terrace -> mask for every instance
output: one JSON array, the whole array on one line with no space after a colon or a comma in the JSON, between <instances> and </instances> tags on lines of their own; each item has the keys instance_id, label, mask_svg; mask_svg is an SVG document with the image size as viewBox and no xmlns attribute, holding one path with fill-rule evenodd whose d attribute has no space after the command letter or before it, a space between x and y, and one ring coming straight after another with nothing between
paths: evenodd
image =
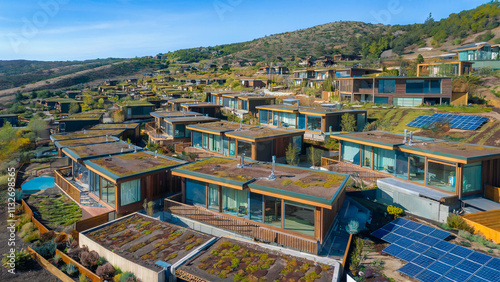
<instances>
[{"instance_id":1,"label":"terrace","mask_svg":"<svg viewBox=\"0 0 500 282\"><path fill-rule=\"evenodd\" d=\"M89 138L94 137L113 136L117 137L121 135L124 131L123 129L116 129L112 130L89 130L77 131L69 133L61 134L52 134L50 138L51 138L52 141L57 141L74 139Z\"/></svg>"}]
</instances>

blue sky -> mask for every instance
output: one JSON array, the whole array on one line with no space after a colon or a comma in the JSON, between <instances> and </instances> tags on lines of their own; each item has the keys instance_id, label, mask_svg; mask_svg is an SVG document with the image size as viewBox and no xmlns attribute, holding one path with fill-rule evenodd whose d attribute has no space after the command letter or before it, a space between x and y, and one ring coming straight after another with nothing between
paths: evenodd
<instances>
[{"instance_id":1,"label":"blue sky","mask_svg":"<svg viewBox=\"0 0 500 282\"><path fill-rule=\"evenodd\" d=\"M0 5L0 60L24 59L35 60L77 60L116 57L124 58L154 55L183 48L217 45L251 40L267 35L300 29L335 21L348 20L389 24L399 24L422 23L432 12L433 18L437 20L465 9L470 9L487 2L478 0L388 0L384 1L358 0L354 6L353 1L323 0L312 1L294 0L285 1L277 0L207 0L203 1L135 0L23 0L1 0Z\"/></svg>"}]
</instances>

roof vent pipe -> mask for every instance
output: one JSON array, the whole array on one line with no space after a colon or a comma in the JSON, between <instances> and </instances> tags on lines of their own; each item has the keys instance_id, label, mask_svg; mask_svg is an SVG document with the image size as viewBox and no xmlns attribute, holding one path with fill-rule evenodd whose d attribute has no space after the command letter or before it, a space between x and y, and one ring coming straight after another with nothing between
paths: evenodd
<instances>
[{"instance_id":1,"label":"roof vent pipe","mask_svg":"<svg viewBox=\"0 0 500 282\"><path fill-rule=\"evenodd\" d=\"M275 180L276 178L274 171L275 173L275 163L276 157L274 154L272 157L272 170L271 175L267 178L270 180Z\"/></svg>"},{"instance_id":2,"label":"roof vent pipe","mask_svg":"<svg viewBox=\"0 0 500 282\"><path fill-rule=\"evenodd\" d=\"M407 143L407 138L408 130L406 129L404 129L404 139L403 143Z\"/></svg>"},{"instance_id":3,"label":"roof vent pipe","mask_svg":"<svg viewBox=\"0 0 500 282\"><path fill-rule=\"evenodd\" d=\"M410 131L410 136L409 145L413 145L413 133L414 132Z\"/></svg>"},{"instance_id":4,"label":"roof vent pipe","mask_svg":"<svg viewBox=\"0 0 500 282\"><path fill-rule=\"evenodd\" d=\"M135 145L134 147L134 153L138 152L137 151L137 147Z\"/></svg>"},{"instance_id":5,"label":"roof vent pipe","mask_svg":"<svg viewBox=\"0 0 500 282\"><path fill-rule=\"evenodd\" d=\"M245 153L242 153L241 155L240 164L236 166L239 168L243 168L245 165L244 161Z\"/></svg>"},{"instance_id":6,"label":"roof vent pipe","mask_svg":"<svg viewBox=\"0 0 500 282\"><path fill-rule=\"evenodd\" d=\"M157 158L157 154L158 150L155 150L155 158Z\"/></svg>"},{"instance_id":7,"label":"roof vent pipe","mask_svg":"<svg viewBox=\"0 0 500 282\"><path fill-rule=\"evenodd\" d=\"M121 148L121 152L123 152L123 148Z\"/></svg>"},{"instance_id":8,"label":"roof vent pipe","mask_svg":"<svg viewBox=\"0 0 500 282\"><path fill-rule=\"evenodd\" d=\"M106 142L108 142L108 135L106 135Z\"/></svg>"}]
</instances>

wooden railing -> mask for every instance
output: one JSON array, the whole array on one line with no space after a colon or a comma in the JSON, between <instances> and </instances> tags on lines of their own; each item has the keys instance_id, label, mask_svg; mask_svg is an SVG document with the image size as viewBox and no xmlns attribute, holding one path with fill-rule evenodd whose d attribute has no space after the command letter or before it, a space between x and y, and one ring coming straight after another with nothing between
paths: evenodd
<instances>
[{"instance_id":1,"label":"wooden railing","mask_svg":"<svg viewBox=\"0 0 500 282\"><path fill-rule=\"evenodd\" d=\"M217 213L200 207L188 205L168 199L165 199L165 211L175 215L178 215L220 228L251 237L264 241L278 244L310 253L317 254L318 250L318 243L316 239L296 232L285 233L285 232L276 230L271 226L241 218L237 218L229 215Z\"/></svg>"},{"instance_id":2,"label":"wooden railing","mask_svg":"<svg viewBox=\"0 0 500 282\"><path fill-rule=\"evenodd\" d=\"M49 229L46 227L36 219L32 210L23 199L22 201L22 205L25 213L28 214L31 218L32 223L37 227L40 232L40 233L44 233L49 232Z\"/></svg>"},{"instance_id":3,"label":"wooden railing","mask_svg":"<svg viewBox=\"0 0 500 282\"><path fill-rule=\"evenodd\" d=\"M378 179L389 178L393 176L382 173L377 172L370 169L361 167L356 165L348 164L341 162L336 163L325 167L329 170L340 173L349 174L360 178L366 181L377 181Z\"/></svg>"},{"instance_id":4,"label":"wooden railing","mask_svg":"<svg viewBox=\"0 0 500 282\"><path fill-rule=\"evenodd\" d=\"M103 279L73 259L64 253L57 249L56 250L56 254L60 255L62 260L63 261L67 264L71 263L75 265L79 272L83 274L93 282L98 282L103 281Z\"/></svg>"},{"instance_id":5,"label":"wooden railing","mask_svg":"<svg viewBox=\"0 0 500 282\"><path fill-rule=\"evenodd\" d=\"M80 197L81 191L68 181L63 175L65 175L67 171L71 169L71 167L66 167L55 171L54 173L55 177L55 184L59 187L78 203L80 203Z\"/></svg>"},{"instance_id":6,"label":"wooden railing","mask_svg":"<svg viewBox=\"0 0 500 282\"><path fill-rule=\"evenodd\" d=\"M28 247L28 251L33 258L44 268L61 280L61 281L66 282L74 282L74 280L69 277L55 266L53 265L40 255L32 249L33 248Z\"/></svg>"},{"instance_id":7,"label":"wooden railing","mask_svg":"<svg viewBox=\"0 0 500 282\"><path fill-rule=\"evenodd\" d=\"M339 163L339 156L334 156L332 157L321 157L321 167L327 167L327 166Z\"/></svg>"},{"instance_id":8,"label":"wooden railing","mask_svg":"<svg viewBox=\"0 0 500 282\"><path fill-rule=\"evenodd\" d=\"M175 149L175 152L180 154L181 153L183 152L185 148L189 147L192 145L189 143L178 143L174 145Z\"/></svg>"},{"instance_id":9,"label":"wooden railing","mask_svg":"<svg viewBox=\"0 0 500 282\"><path fill-rule=\"evenodd\" d=\"M75 230L79 232L82 232L91 228L98 226L107 222L110 221L110 215L111 213L115 213L115 211L111 211L106 213L98 215L93 217L78 221L75 224Z\"/></svg>"},{"instance_id":10,"label":"wooden railing","mask_svg":"<svg viewBox=\"0 0 500 282\"><path fill-rule=\"evenodd\" d=\"M155 122L147 122L149 123L145 123L145 131L152 133L156 133Z\"/></svg>"}]
</instances>

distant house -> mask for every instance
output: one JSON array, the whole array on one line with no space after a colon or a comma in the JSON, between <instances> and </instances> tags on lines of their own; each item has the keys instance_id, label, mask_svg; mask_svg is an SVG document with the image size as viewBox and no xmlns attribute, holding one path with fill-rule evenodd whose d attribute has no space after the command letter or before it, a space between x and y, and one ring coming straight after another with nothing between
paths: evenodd
<instances>
[{"instance_id":1,"label":"distant house","mask_svg":"<svg viewBox=\"0 0 500 282\"><path fill-rule=\"evenodd\" d=\"M106 124L101 123L90 128L90 130L125 130L121 133L120 137L124 140L130 139L132 142L136 142L140 141L141 138L140 133L140 123L104 123Z\"/></svg>"},{"instance_id":2,"label":"distant house","mask_svg":"<svg viewBox=\"0 0 500 282\"><path fill-rule=\"evenodd\" d=\"M338 78L360 77L377 74L377 73L381 73L383 71L373 69L353 68L346 68L344 69L336 69L335 72L335 78L340 79Z\"/></svg>"},{"instance_id":3,"label":"distant house","mask_svg":"<svg viewBox=\"0 0 500 282\"><path fill-rule=\"evenodd\" d=\"M300 66L307 67L312 67L315 63L316 60L312 57L311 56L304 58L300 59L299 64Z\"/></svg>"},{"instance_id":4,"label":"distant house","mask_svg":"<svg viewBox=\"0 0 500 282\"><path fill-rule=\"evenodd\" d=\"M316 59L315 64L316 66L321 67L329 67L333 65L334 63L334 61L332 57L330 56L323 56Z\"/></svg>"},{"instance_id":5,"label":"distant house","mask_svg":"<svg viewBox=\"0 0 500 282\"><path fill-rule=\"evenodd\" d=\"M494 70L500 69L499 52L500 48L500 44L489 44L486 42L482 42L478 43L473 43L464 45L454 49L450 50L450 52L457 52L459 55L459 60L464 61L473 62L473 68L490 67Z\"/></svg>"},{"instance_id":6,"label":"distant house","mask_svg":"<svg viewBox=\"0 0 500 282\"><path fill-rule=\"evenodd\" d=\"M125 120L138 119L143 119L150 118L150 113L155 111L155 106L147 101L139 100L130 100L121 102L115 104L118 111L123 111Z\"/></svg>"},{"instance_id":7,"label":"distant house","mask_svg":"<svg viewBox=\"0 0 500 282\"><path fill-rule=\"evenodd\" d=\"M131 78L127 79L127 82L130 83L137 83L138 81L138 79L136 78Z\"/></svg>"},{"instance_id":8,"label":"distant house","mask_svg":"<svg viewBox=\"0 0 500 282\"><path fill-rule=\"evenodd\" d=\"M57 111L58 109L60 113L69 113L69 112L71 105L72 104L76 103L80 104L79 110L78 112L82 111L81 110L81 103L83 103L82 101L78 101L73 99L65 99L61 98L56 100L55 108Z\"/></svg>"},{"instance_id":9,"label":"distant house","mask_svg":"<svg viewBox=\"0 0 500 282\"><path fill-rule=\"evenodd\" d=\"M166 110L168 111L177 112L182 110L181 105L182 104L187 104L200 102L198 100L186 98L179 98L177 99L169 99L167 102Z\"/></svg>"},{"instance_id":10,"label":"distant house","mask_svg":"<svg viewBox=\"0 0 500 282\"><path fill-rule=\"evenodd\" d=\"M117 80L106 80L103 85L108 86L116 86L118 82Z\"/></svg>"},{"instance_id":11,"label":"distant house","mask_svg":"<svg viewBox=\"0 0 500 282\"><path fill-rule=\"evenodd\" d=\"M202 114L202 115L217 118L221 118L221 108L224 106L205 102L196 102L198 103L193 103L181 104L181 109L182 111L195 112Z\"/></svg>"},{"instance_id":12,"label":"distant house","mask_svg":"<svg viewBox=\"0 0 500 282\"><path fill-rule=\"evenodd\" d=\"M16 114L0 114L0 127L2 127L3 126L5 122L9 122L13 127L18 126L18 115Z\"/></svg>"},{"instance_id":13,"label":"distant house","mask_svg":"<svg viewBox=\"0 0 500 282\"><path fill-rule=\"evenodd\" d=\"M316 73L314 69L308 68L310 69L306 69L294 71L294 78L293 76L294 84L296 85L300 85L305 82L306 84L310 79L314 79Z\"/></svg>"},{"instance_id":14,"label":"distant house","mask_svg":"<svg viewBox=\"0 0 500 282\"><path fill-rule=\"evenodd\" d=\"M250 88L262 88L266 87L267 83L268 82L260 79L250 79L246 78L244 79L239 79L240 83L243 87Z\"/></svg>"},{"instance_id":15,"label":"distant house","mask_svg":"<svg viewBox=\"0 0 500 282\"><path fill-rule=\"evenodd\" d=\"M361 60L360 59L362 58L359 56L355 55L337 54L338 55L334 55L333 58L334 62L349 61Z\"/></svg>"},{"instance_id":16,"label":"distant house","mask_svg":"<svg viewBox=\"0 0 500 282\"><path fill-rule=\"evenodd\" d=\"M77 95L81 95L82 92L77 90L78 91L66 91L65 94L66 98L73 99L75 99Z\"/></svg>"},{"instance_id":17,"label":"distant house","mask_svg":"<svg viewBox=\"0 0 500 282\"><path fill-rule=\"evenodd\" d=\"M288 67L284 66L277 66L271 67L269 66L259 67L259 73L268 74L278 74L280 75L289 73L289 71Z\"/></svg>"},{"instance_id":18,"label":"distant house","mask_svg":"<svg viewBox=\"0 0 500 282\"><path fill-rule=\"evenodd\" d=\"M437 61L437 62L417 64L417 77L424 76L438 77L439 76L459 76L470 73L472 70L473 62L463 61Z\"/></svg>"},{"instance_id":19,"label":"distant house","mask_svg":"<svg viewBox=\"0 0 500 282\"><path fill-rule=\"evenodd\" d=\"M272 96L267 96L262 94L250 93L236 93L212 92L208 92L207 97L209 102L215 105L221 105L225 107L223 108L241 116L248 114L256 115L257 113L256 107L262 105L271 105L275 103L276 97Z\"/></svg>"},{"instance_id":20,"label":"distant house","mask_svg":"<svg viewBox=\"0 0 500 282\"><path fill-rule=\"evenodd\" d=\"M87 129L92 126L102 123L104 113L79 113L77 114L73 114L67 117L58 120L59 124L59 132L68 132L77 131L81 130L85 128Z\"/></svg>"}]
</instances>

